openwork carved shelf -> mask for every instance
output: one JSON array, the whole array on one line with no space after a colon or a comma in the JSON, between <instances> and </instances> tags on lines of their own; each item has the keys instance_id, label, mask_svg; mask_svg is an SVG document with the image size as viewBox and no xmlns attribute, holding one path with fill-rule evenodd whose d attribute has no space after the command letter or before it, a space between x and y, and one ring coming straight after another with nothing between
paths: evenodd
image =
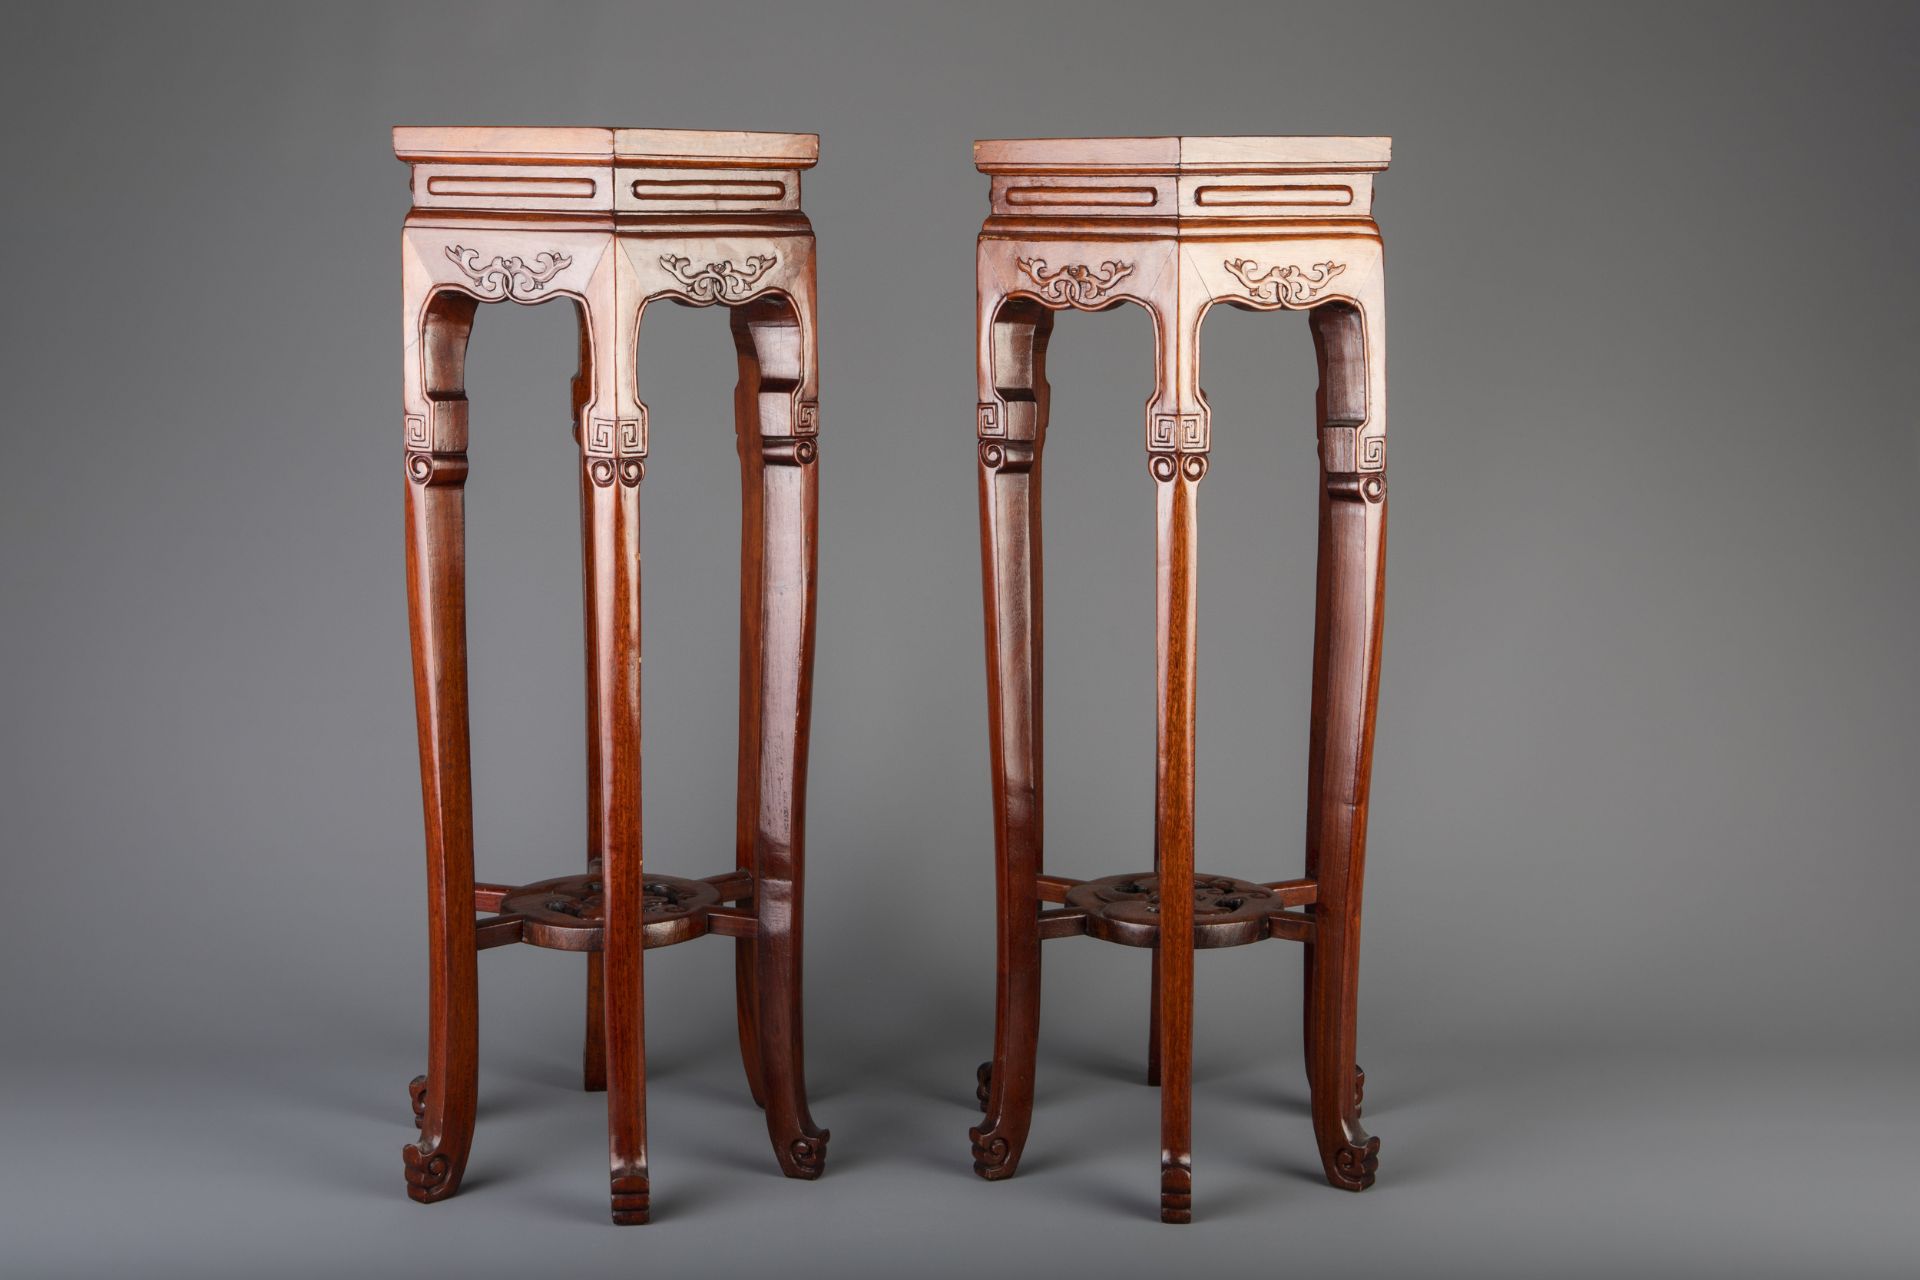
<instances>
[{"instance_id":1,"label":"openwork carved shelf","mask_svg":"<svg viewBox=\"0 0 1920 1280\"><path fill-rule=\"evenodd\" d=\"M499 913L478 925L484 947L516 941L556 950L591 952L604 950L605 894L604 878L596 872L547 880L521 887L476 885L475 909ZM751 877L736 871L701 880L649 875L642 883L643 938L646 949L676 944L714 931L713 916L723 897L751 899ZM719 932L736 937L755 937L757 921L750 911L724 907Z\"/></svg>"},{"instance_id":2,"label":"openwork carved shelf","mask_svg":"<svg viewBox=\"0 0 1920 1280\"><path fill-rule=\"evenodd\" d=\"M829 1134L811 1121L803 1079L800 985L805 771L815 605L819 440L814 235L800 204L800 176L818 157L814 135L607 129L396 128L395 152L411 169L412 203L403 235L404 421L408 582L430 892L428 1070L408 1090L419 1137L403 1152L407 1194L430 1204L458 1191L473 1138L477 1089L477 952L517 942L588 955L583 1086L607 1092L610 1208L615 1223L645 1223L651 1210L645 1102L644 952L709 934L734 939L741 1060L782 1173L804 1180L823 1171ZM570 389L579 471L586 628L588 855L587 871L525 885L475 884L466 650L464 486L468 476L467 345L476 315L486 303L569 306L578 321L580 364ZM735 867L697 881L646 872L640 834L639 487L646 479L651 420L638 388L637 351L642 317L653 304L727 307L739 366L734 439L742 483L741 701L715 712L739 722L739 792Z\"/></svg>"},{"instance_id":3,"label":"openwork carved shelf","mask_svg":"<svg viewBox=\"0 0 1920 1280\"><path fill-rule=\"evenodd\" d=\"M1316 885L1304 880L1259 884L1234 878L1196 875L1191 886L1193 945L1199 949L1241 946L1275 936L1303 942L1312 936L1313 918L1293 908L1314 902ZM1061 896L1065 908L1042 913L1042 937L1061 937L1076 919L1083 922L1081 932L1098 939L1135 947L1159 947L1163 920L1158 876L1150 873L1109 877L1073 885Z\"/></svg>"},{"instance_id":4,"label":"openwork carved shelf","mask_svg":"<svg viewBox=\"0 0 1920 1280\"><path fill-rule=\"evenodd\" d=\"M984 1118L969 1132L976 1172L991 1180L1015 1173L1029 1132L1034 1092L1042 941L1081 935L1154 951L1147 1079L1161 1088L1162 1221L1184 1224L1192 1215L1191 1096L1194 953L1275 938L1303 943L1308 990L1304 1037L1315 1135L1328 1181L1351 1191L1373 1183L1380 1144L1359 1125L1359 1072L1354 1060L1359 924L1380 638L1386 485L1385 311L1381 237L1370 211L1374 177L1390 158L1387 138L1164 137L979 141L975 164L991 177L991 209L977 241L976 431L987 630L998 897L998 988L994 1059L976 1077ZM1320 511L1308 830L1302 878L1263 883L1195 874L1196 596L1200 488L1215 466L1229 463L1200 380L1202 324L1213 306L1304 312L1317 348L1320 378L1316 434ZM1152 313L1154 392L1146 407L1144 487L1153 497L1159 713L1153 871L1080 882L1045 874L1043 852L1041 481L1051 399L1044 362L1056 315L1133 304Z\"/></svg>"}]
</instances>

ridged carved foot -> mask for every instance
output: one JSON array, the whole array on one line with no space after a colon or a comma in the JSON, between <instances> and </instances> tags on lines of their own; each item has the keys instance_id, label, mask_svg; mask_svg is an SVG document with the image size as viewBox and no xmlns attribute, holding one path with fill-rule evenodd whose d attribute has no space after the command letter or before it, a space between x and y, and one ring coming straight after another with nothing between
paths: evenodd
<instances>
[{"instance_id":1,"label":"ridged carved foot","mask_svg":"<svg viewBox=\"0 0 1920 1280\"><path fill-rule=\"evenodd\" d=\"M421 1203L433 1203L450 1197L458 1188L451 1178L452 1161L445 1152L427 1150L416 1144L404 1147L405 1177L409 1198Z\"/></svg>"},{"instance_id":2,"label":"ridged carved foot","mask_svg":"<svg viewBox=\"0 0 1920 1280\"><path fill-rule=\"evenodd\" d=\"M1374 1185L1379 1164L1380 1138L1361 1135L1363 1141L1342 1143L1334 1147L1325 1163L1329 1183L1338 1188L1356 1192L1362 1191Z\"/></svg>"},{"instance_id":3,"label":"ridged carved foot","mask_svg":"<svg viewBox=\"0 0 1920 1280\"><path fill-rule=\"evenodd\" d=\"M796 1137L788 1145L789 1160L783 1163L783 1171L790 1177L812 1181L820 1176L824 1169L830 1132L823 1130L816 1135Z\"/></svg>"},{"instance_id":4,"label":"ridged carved foot","mask_svg":"<svg viewBox=\"0 0 1920 1280\"><path fill-rule=\"evenodd\" d=\"M976 1072L977 1087L976 1092L976 1097L979 1108L984 1113L988 1107L990 1095L992 1072L992 1061L981 1063Z\"/></svg>"},{"instance_id":5,"label":"ridged carved foot","mask_svg":"<svg viewBox=\"0 0 1920 1280\"><path fill-rule=\"evenodd\" d=\"M414 1121L417 1129L424 1127L428 1082L427 1077L423 1074L413 1078L409 1086L409 1091Z\"/></svg>"},{"instance_id":6,"label":"ridged carved foot","mask_svg":"<svg viewBox=\"0 0 1920 1280\"><path fill-rule=\"evenodd\" d=\"M1162 1164L1161 1203L1161 1222L1169 1224L1187 1224L1191 1223L1192 1176L1190 1163L1182 1161L1169 1161Z\"/></svg>"},{"instance_id":7,"label":"ridged carved foot","mask_svg":"<svg viewBox=\"0 0 1920 1280\"><path fill-rule=\"evenodd\" d=\"M989 1133L979 1128L970 1129L975 1174L986 1180L999 1180L1012 1176L1017 1166L1017 1156L1006 1137Z\"/></svg>"},{"instance_id":8,"label":"ridged carved foot","mask_svg":"<svg viewBox=\"0 0 1920 1280\"><path fill-rule=\"evenodd\" d=\"M649 1178L645 1175L628 1175L611 1178L611 1217L615 1225L643 1225L650 1221L650 1199Z\"/></svg>"}]
</instances>

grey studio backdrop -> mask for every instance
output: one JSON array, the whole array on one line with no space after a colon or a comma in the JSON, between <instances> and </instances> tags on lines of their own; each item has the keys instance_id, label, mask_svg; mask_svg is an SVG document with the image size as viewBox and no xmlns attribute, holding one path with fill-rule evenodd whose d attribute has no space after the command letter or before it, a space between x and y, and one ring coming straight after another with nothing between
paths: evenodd
<instances>
[{"instance_id":1,"label":"grey studio backdrop","mask_svg":"<svg viewBox=\"0 0 1920 1280\"><path fill-rule=\"evenodd\" d=\"M591 1275L993 1276L1355 1270L1372 1275L1909 1276L1920 1253L1917 963L1915 353L1916 19L1912 6L770 5L10 7L5 11L4 601L4 976L0 991L0 1272L17 1276ZM731 948L707 941L648 955L654 1226L607 1225L602 1098L577 1091L583 963L521 947L482 956L482 1112L466 1190L432 1209L403 1197L408 1079L424 1066L425 889L403 583L398 238L407 185L386 133L394 122L646 125L819 131L804 201L819 234L823 375L821 594L809 818L807 1037L815 1114L835 1135L822 1182L779 1179L732 1047ZM1201 957L1194 1228L1155 1223L1157 1103L1144 1085L1147 955L1082 940L1048 943L1037 1117L1022 1173L1002 1186L972 1176L966 1134L992 1025L992 860L973 447L972 243L987 202L973 137L1170 133L1391 133L1377 211L1387 236L1394 484L1361 1011L1369 1125L1385 1142L1378 1186L1355 1198L1320 1183L1298 1050L1298 952L1284 943ZM547 307L486 309L472 339L471 638L479 875L526 881L577 868L585 845L571 314ZM1279 879L1301 865L1314 532L1311 343L1300 317L1218 313L1205 334L1217 448L1201 514L1199 845L1202 868ZM1141 445L1151 326L1136 308L1059 324L1048 474L1048 858L1062 874L1109 875L1150 861L1153 766L1152 507ZM644 509L648 866L696 876L727 865L732 829L737 498L724 315L651 312L639 359L654 430Z\"/></svg>"}]
</instances>

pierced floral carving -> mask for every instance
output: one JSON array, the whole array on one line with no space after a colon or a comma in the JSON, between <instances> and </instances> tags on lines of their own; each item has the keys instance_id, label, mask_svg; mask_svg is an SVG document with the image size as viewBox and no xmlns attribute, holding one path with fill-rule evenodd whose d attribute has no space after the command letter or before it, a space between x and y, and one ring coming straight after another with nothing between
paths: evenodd
<instances>
[{"instance_id":1,"label":"pierced floral carving","mask_svg":"<svg viewBox=\"0 0 1920 1280\"><path fill-rule=\"evenodd\" d=\"M1332 279L1347 270L1344 264L1329 261L1306 268L1293 264L1286 264L1263 270L1251 259L1229 259L1223 264L1241 283L1255 301L1284 306L1301 306L1311 301L1329 285Z\"/></svg>"},{"instance_id":2,"label":"pierced floral carving","mask_svg":"<svg viewBox=\"0 0 1920 1280\"><path fill-rule=\"evenodd\" d=\"M1261 884L1229 877L1198 875L1193 880L1192 917L1195 947L1203 949L1243 945L1274 936L1295 937L1301 918L1288 915L1284 896ZM1158 946L1162 927L1160 877L1151 873L1107 877L1074 885L1065 895L1064 906L1086 912L1088 936L1131 946ZM1182 465L1204 460L1204 454L1182 459Z\"/></svg>"},{"instance_id":3,"label":"pierced floral carving","mask_svg":"<svg viewBox=\"0 0 1920 1280\"><path fill-rule=\"evenodd\" d=\"M1017 266L1033 281L1041 301L1085 309L1093 307L1135 268L1133 263L1110 260L1102 262L1097 270L1085 264L1068 264L1049 272L1045 259L1021 258L1016 260Z\"/></svg>"},{"instance_id":4,"label":"pierced floral carving","mask_svg":"<svg viewBox=\"0 0 1920 1280\"><path fill-rule=\"evenodd\" d=\"M446 250L446 255L471 281L475 293L484 300L495 301L505 299L524 302L533 300L560 272L573 263L570 256L551 251L536 254L531 263L519 256L495 256L490 262L482 263L478 251L461 245L451 245Z\"/></svg>"},{"instance_id":5,"label":"pierced floral carving","mask_svg":"<svg viewBox=\"0 0 1920 1280\"><path fill-rule=\"evenodd\" d=\"M573 951L599 950L603 944L606 915L605 880L598 871L546 880L516 888L501 899L499 914L523 916L520 941L531 945ZM708 910L720 901L712 883L666 876L648 876L641 884L641 926L646 947L664 946L706 933L708 929ZM595 459L589 461L589 474L597 484L610 484L617 474L623 483L638 483L639 459ZM631 465L637 474L631 482L618 470ZM602 466L609 477L601 480Z\"/></svg>"},{"instance_id":6,"label":"pierced floral carving","mask_svg":"<svg viewBox=\"0 0 1920 1280\"><path fill-rule=\"evenodd\" d=\"M685 256L669 254L661 257L660 262L685 288L691 300L702 304L744 299L750 295L757 281L778 262L776 254L758 254L747 257L741 267L736 268L731 260L708 263L698 270L692 270L692 260Z\"/></svg>"}]
</instances>

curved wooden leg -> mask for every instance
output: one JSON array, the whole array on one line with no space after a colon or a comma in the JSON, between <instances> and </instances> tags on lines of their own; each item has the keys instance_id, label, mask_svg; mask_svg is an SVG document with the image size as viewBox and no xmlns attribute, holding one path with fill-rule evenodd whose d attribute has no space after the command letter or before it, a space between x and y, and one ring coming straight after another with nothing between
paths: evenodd
<instances>
[{"instance_id":1,"label":"curved wooden leg","mask_svg":"<svg viewBox=\"0 0 1920 1280\"><path fill-rule=\"evenodd\" d=\"M477 1098L477 980L464 591L464 494L467 430L462 364L476 303L461 295L441 295L433 300L410 298L407 356L407 578L428 863L430 964L429 1066L413 1090L420 1137L403 1151L408 1196L425 1204L451 1197L459 1187L471 1146Z\"/></svg>"},{"instance_id":2,"label":"curved wooden leg","mask_svg":"<svg viewBox=\"0 0 1920 1280\"><path fill-rule=\"evenodd\" d=\"M1385 508L1382 316L1344 303L1322 307L1310 315L1321 372L1319 407L1322 466L1307 844L1307 873L1318 881L1314 937L1307 954L1306 1035L1314 1128L1327 1179L1337 1188L1362 1191L1375 1181L1380 1143L1359 1124L1361 1078L1355 1060L1360 922L1368 796L1382 620Z\"/></svg>"},{"instance_id":3,"label":"curved wooden leg","mask_svg":"<svg viewBox=\"0 0 1920 1280\"><path fill-rule=\"evenodd\" d=\"M731 316L742 369L738 402L752 447L744 450L743 479L759 500L747 502L749 522L760 526L760 538L747 554L758 562L750 574L756 586L743 627L743 645L758 663L742 686L756 694L752 792L741 796L743 820L751 803L751 854L758 925L750 987L757 1000L755 1026L742 1019L742 1032L758 1038L761 1091L769 1132L781 1169L788 1177L815 1179L823 1170L829 1133L814 1124L807 1105L803 1058L802 967L805 801L817 558L817 430L810 299L799 299L797 310L782 300L740 307Z\"/></svg>"},{"instance_id":4,"label":"curved wooden leg","mask_svg":"<svg viewBox=\"0 0 1920 1280\"><path fill-rule=\"evenodd\" d=\"M985 1117L970 1133L976 1174L990 1180L1011 1177L1017 1168L1031 1122L1037 1048L1041 963L1036 880L1042 869L1042 675L1043 660L1040 460L1048 405L1044 360L1053 314L1023 299L1005 303L983 295L982 401L978 407L983 570L997 863L997 991L994 1059L985 1071Z\"/></svg>"}]
</instances>

